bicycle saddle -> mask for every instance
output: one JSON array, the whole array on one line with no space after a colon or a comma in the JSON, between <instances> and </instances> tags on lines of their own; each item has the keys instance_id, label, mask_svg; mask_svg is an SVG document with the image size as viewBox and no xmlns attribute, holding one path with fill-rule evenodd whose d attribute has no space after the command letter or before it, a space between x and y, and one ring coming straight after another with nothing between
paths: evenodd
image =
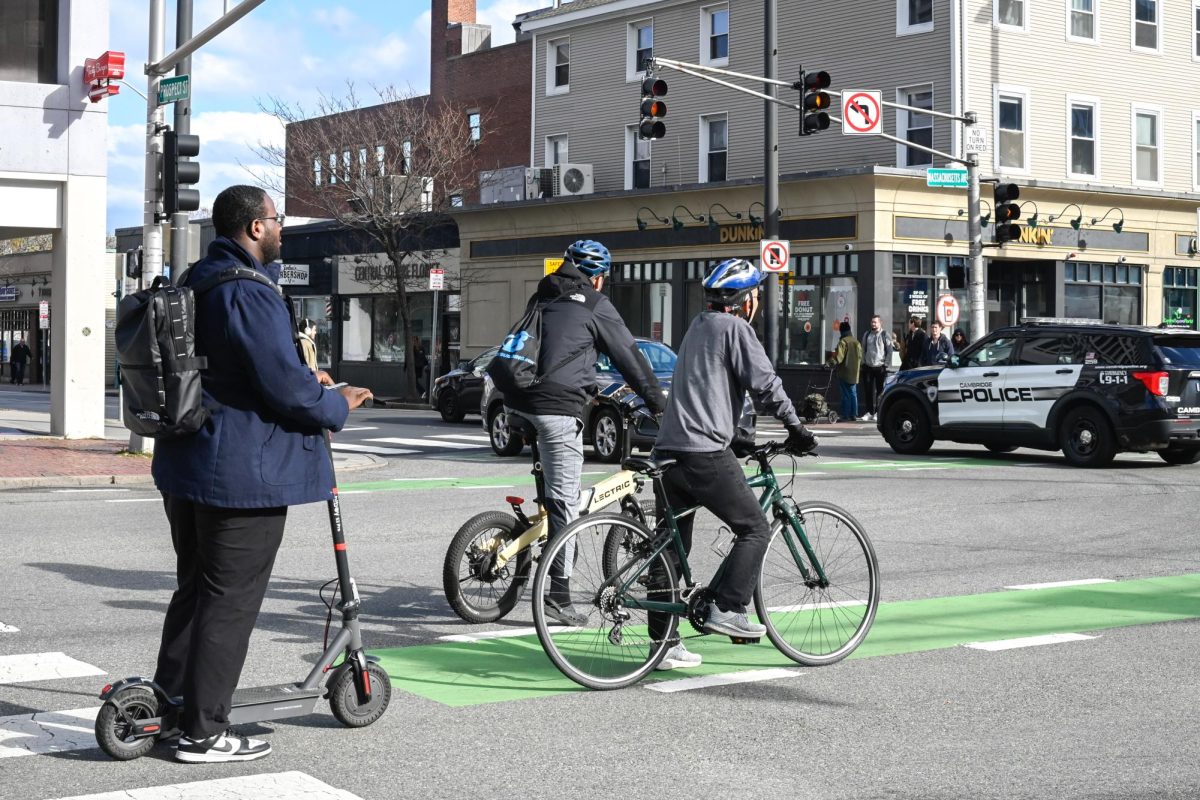
<instances>
[{"instance_id":1,"label":"bicycle saddle","mask_svg":"<svg viewBox=\"0 0 1200 800\"><path fill-rule=\"evenodd\" d=\"M649 458L626 458L621 466L627 469L654 477L660 475L676 463L676 459L653 455Z\"/></svg>"},{"instance_id":2,"label":"bicycle saddle","mask_svg":"<svg viewBox=\"0 0 1200 800\"><path fill-rule=\"evenodd\" d=\"M511 413L507 415L507 422L510 432L514 433L520 436L528 443L532 444L537 439L537 430L531 422L525 418L516 414Z\"/></svg>"}]
</instances>

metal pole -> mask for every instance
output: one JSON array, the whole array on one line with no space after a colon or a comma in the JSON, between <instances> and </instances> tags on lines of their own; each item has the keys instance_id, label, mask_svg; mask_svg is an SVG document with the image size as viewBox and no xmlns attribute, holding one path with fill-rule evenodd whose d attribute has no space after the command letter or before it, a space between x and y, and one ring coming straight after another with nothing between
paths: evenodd
<instances>
[{"instance_id":1,"label":"metal pole","mask_svg":"<svg viewBox=\"0 0 1200 800\"><path fill-rule=\"evenodd\" d=\"M176 212L171 219L171 250L170 261L173 280L177 278L188 266L190 224L188 212ZM191 38L193 22L193 0L177 0L176 47L182 46ZM189 99L176 102L174 108L174 131L179 134L190 134L191 103ZM191 66L191 59L190 55L179 61L175 71L176 76L189 75Z\"/></svg>"},{"instance_id":2,"label":"metal pole","mask_svg":"<svg viewBox=\"0 0 1200 800\"><path fill-rule=\"evenodd\" d=\"M163 112L157 101L160 77L150 66L161 59L164 48L165 32L165 0L150 0L147 78L147 103L144 224L143 231L143 275L147 283L152 283L154 278L162 274L163 254L162 230L160 224L162 201L159 177L159 163L162 151ZM153 451L153 441L131 433L129 449L133 452L149 453Z\"/></svg>"},{"instance_id":3,"label":"metal pole","mask_svg":"<svg viewBox=\"0 0 1200 800\"><path fill-rule=\"evenodd\" d=\"M152 57L150 61L150 71L160 74L164 74L174 67L178 62L187 57L263 3L266 0L242 0L232 11L228 11L220 18L184 43L177 46L176 50L163 57L160 49L157 58Z\"/></svg>"},{"instance_id":4,"label":"metal pole","mask_svg":"<svg viewBox=\"0 0 1200 800\"><path fill-rule=\"evenodd\" d=\"M778 70L777 41L778 15L777 0L765 0L764 19L764 91L770 97L764 103L764 239L777 239L779 232L779 215L778 115L775 100L777 94L776 77ZM778 363L778 323L779 319L778 278L774 272L767 276L765 291L764 337L766 341L766 352L773 367Z\"/></svg>"},{"instance_id":5,"label":"metal pole","mask_svg":"<svg viewBox=\"0 0 1200 800\"><path fill-rule=\"evenodd\" d=\"M432 397L431 390L433 380L440 376L441 364L439 347L440 343L440 334L441 323L439 309L439 292L435 288L432 293L432 313L433 323L431 337L431 344L429 356L429 376L427 380L425 393L427 400Z\"/></svg>"},{"instance_id":6,"label":"metal pole","mask_svg":"<svg viewBox=\"0 0 1200 800\"><path fill-rule=\"evenodd\" d=\"M968 200L967 204L969 241L969 296L971 316L971 341L979 341L987 332L985 287L986 281L984 270L982 232L979 171L977 154L967 154Z\"/></svg>"}]
</instances>

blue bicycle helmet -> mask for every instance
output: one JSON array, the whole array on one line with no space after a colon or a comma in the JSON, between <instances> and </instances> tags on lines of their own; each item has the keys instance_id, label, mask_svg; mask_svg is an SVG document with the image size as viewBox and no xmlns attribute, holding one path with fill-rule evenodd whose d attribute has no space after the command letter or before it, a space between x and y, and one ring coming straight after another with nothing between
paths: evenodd
<instances>
[{"instance_id":1,"label":"blue bicycle helmet","mask_svg":"<svg viewBox=\"0 0 1200 800\"><path fill-rule=\"evenodd\" d=\"M732 306L740 305L749 294L762 282L763 274L754 264L744 259L733 258L720 262L707 274L702 283L706 300L710 302Z\"/></svg>"},{"instance_id":2,"label":"blue bicycle helmet","mask_svg":"<svg viewBox=\"0 0 1200 800\"><path fill-rule=\"evenodd\" d=\"M574 265L581 272L590 277L608 273L611 269L611 256L609 250L601 243L591 240L578 240L569 246L564 253L564 262Z\"/></svg>"}]
</instances>

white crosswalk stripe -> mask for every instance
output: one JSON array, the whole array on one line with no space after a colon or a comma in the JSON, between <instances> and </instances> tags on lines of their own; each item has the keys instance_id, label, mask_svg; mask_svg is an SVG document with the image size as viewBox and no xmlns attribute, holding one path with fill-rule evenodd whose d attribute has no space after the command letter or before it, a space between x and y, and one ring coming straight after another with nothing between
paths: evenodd
<instances>
[{"instance_id":1,"label":"white crosswalk stripe","mask_svg":"<svg viewBox=\"0 0 1200 800\"><path fill-rule=\"evenodd\" d=\"M399 448L392 448L368 445L347 444L341 443L334 443L332 446L333 451L366 453L376 455L404 455L421 452L416 450Z\"/></svg>"},{"instance_id":2,"label":"white crosswalk stripe","mask_svg":"<svg viewBox=\"0 0 1200 800\"><path fill-rule=\"evenodd\" d=\"M308 800L362 800L358 796L347 791L335 788L305 773L298 771L289 771L158 786L60 798L58 800L161 800L166 797L175 800L210 800L214 798L253 798L257 800L294 800L299 797Z\"/></svg>"},{"instance_id":3,"label":"white crosswalk stripe","mask_svg":"<svg viewBox=\"0 0 1200 800\"><path fill-rule=\"evenodd\" d=\"M100 706L53 712L48 712L0 717L0 759L14 757L48 754L95 748L94 721Z\"/></svg>"},{"instance_id":4,"label":"white crosswalk stripe","mask_svg":"<svg viewBox=\"0 0 1200 800\"><path fill-rule=\"evenodd\" d=\"M363 441L385 444L390 444L411 447L432 447L452 449L478 449L486 447L486 444L468 443L440 439L393 437L368 438Z\"/></svg>"},{"instance_id":5,"label":"white crosswalk stripe","mask_svg":"<svg viewBox=\"0 0 1200 800\"><path fill-rule=\"evenodd\" d=\"M0 623L0 633L14 633L19 632L19 628L11 625Z\"/></svg>"},{"instance_id":6,"label":"white crosswalk stripe","mask_svg":"<svg viewBox=\"0 0 1200 800\"><path fill-rule=\"evenodd\" d=\"M104 671L94 666L74 659L61 652L47 652L0 656L0 685L65 678L106 675Z\"/></svg>"}]
</instances>

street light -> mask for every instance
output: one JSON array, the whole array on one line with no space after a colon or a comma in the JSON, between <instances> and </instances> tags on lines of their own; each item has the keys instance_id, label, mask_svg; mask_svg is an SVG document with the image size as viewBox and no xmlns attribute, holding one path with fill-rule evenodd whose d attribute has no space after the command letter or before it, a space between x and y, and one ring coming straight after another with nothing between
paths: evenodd
<instances>
[{"instance_id":1,"label":"street light","mask_svg":"<svg viewBox=\"0 0 1200 800\"><path fill-rule=\"evenodd\" d=\"M1114 207L1106 211L1104 215L1098 218L1093 217L1090 224L1094 225L1107 219L1110 214L1115 211L1120 215L1120 219L1112 225L1114 231L1121 234L1125 221L1123 212L1120 208Z\"/></svg>"},{"instance_id":2,"label":"street light","mask_svg":"<svg viewBox=\"0 0 1200 800\"><path fill-rule=\"evenodd\" d=\"M755 205L760 206L763 210L764 217L766 212L766 206L760 201L755 201L750 204L748 211L748 218L751 224L757 227L763 225L764 218L753 214L753 209Z\"/></svg>"},{"instance_id":3,"label":"street light","mask_svg":"<svg viewBox=\"0 0 1200 800\"><path fill-rule=\"evenodd\" d=\"M717 232L719 229L719 225L715 219L713 212L713 208L720 208L728 215L738 220L742 219L742 212L732 212L720 203L713 203L708 210L708 226L710 231Z\"/></svg>"},{"instance_id":4,"label":"street light","mask_svg":"<svg viewBox=\"0 0 1200 800\"><path fill-rule=\"evenodd\" d=\"M1080 213L1070 221L1071 227L1078 231L1082 223L1082 208L1075 203L1071 203L1056 215L1049 215L1048 222L1052 223L1057 219L1065 215L1067 209L1074 207Z\"/></svg>"},{"instance_id":5,"label":"street light","mask_svg":"<svg viewBox=\"0 0 1200 800\"><path fill-rule=\"evenodd\" d=\"M706 218L702 215L696 215L692 212L685 205L679 204L673 210L671 220L674 231L680 231L686 224L676 217L675 213L678 209L682 208L686 213L690 217L694 220L700 222L704 222Z\"/></svg>"},{"instance_id":6,"label":"street light","mask_svg":"<svg viewBox=\"0 0 1200 800\"><path fill-rule=\"evenodd\" d=\"M670 223L670 220L658 217L656 213L648 207L644 206L637 211L636 218L637 229L640 231L645 231L649 223L641 219L640 214L642 210L646 210L653 217L655 221L665 225Z\"/></svg>"}]
</instances>

